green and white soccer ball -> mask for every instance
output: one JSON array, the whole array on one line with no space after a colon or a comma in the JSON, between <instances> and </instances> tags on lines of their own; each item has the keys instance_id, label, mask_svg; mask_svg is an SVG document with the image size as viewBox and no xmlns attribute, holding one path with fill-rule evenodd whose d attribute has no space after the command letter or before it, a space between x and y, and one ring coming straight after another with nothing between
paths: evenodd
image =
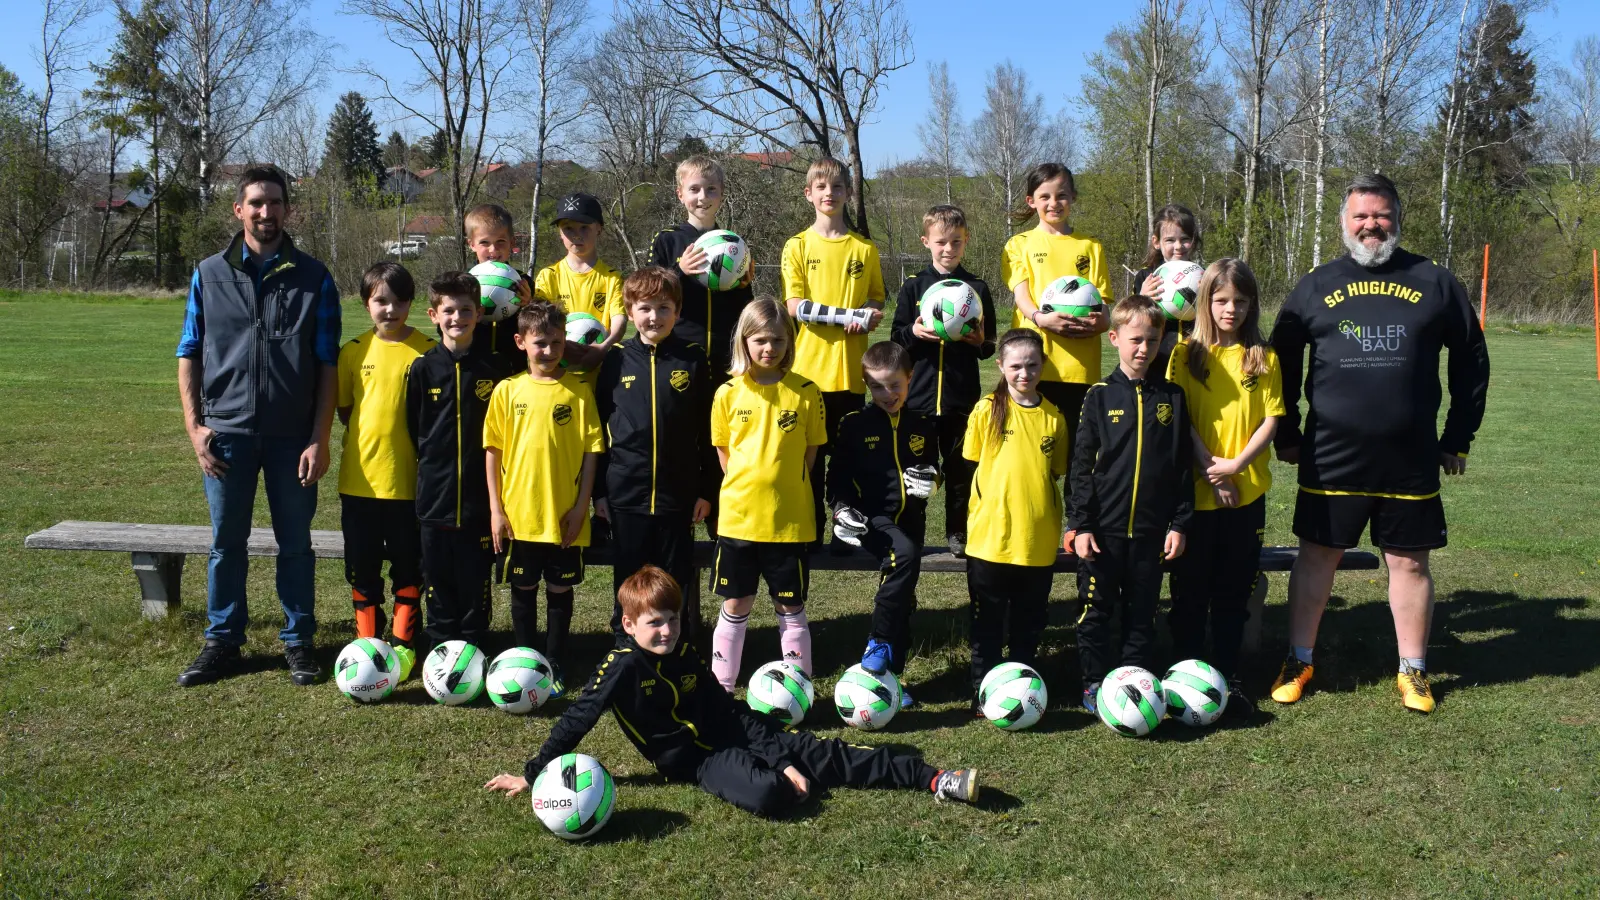
<instances>
[{"instance_id":1,"label":"green and white soccer ball","mask_svg":"<svg viewBox=\"0 0 1600 900\"><path fill-rule=\"evenodd\" d=\"M486 676L486 690L492 703L506 713L525 714L541 706L549 699L553 686L553 667L541 653L528 647L516 647L501 653L489 665Z\"/></svg>"},{"instance_id":2,"label":"green and white soccer ball","mask_svg":"<svg viewBox=\"0 0 1600 900\"><path fill-rule=\"evenodd\" d=\"M693 243L707 254L709 267L706 272L695 275L695 279L712 291L724 291L735 287L748 271L751 261L748 246L740 236L731 231L718 229L706 232Z\"/></svg>"},{"instance_id":3,"label":"green and white soccer ball","mask_svg":"<svg viewBox=\"0 0 1600 900\"><path fill-rule=\"evenodd\" d=\"M982 310L980 298L971 286L962 280L952 278L938 281L923 294L919 302L919 315L924 326L946 341L956 341L982 325Z\"/></svg>"},{"instance_id":4,"label":"green and white soccer ball","mask_svg":"<svg viewBox=\"0 0 1600 900\"><path fill-rule=\"evenodd\" d=\"M534 779L530 791L532 805L541 822L556 836L566 840L579 840L590 837L602 829L609 819L615 807L616 792L613 778L599 762L590 756L574 753L564 755L549 763Z\"/></svg>"},{"instance_id":5,"label":"green and white soccer ball","mask_svg":"<svg viewBox=\"0 0 1600 900\"><path fill-rule=\"evenodd\" d=\"M1106 725L1124 736L1138 737L1147 735L1159 725L1166 711L1161 681L1147 670L1134 666L1124 666L1110 672L1102 682L1097 695L1098 715Z\"/></svg>"},{"instance_id":6,"label":"green and white soccer ball","mask_svg":"<svg viewBox=\"0 0 1600 900\"><path fill-rule=\"evenodd\" d=\"M751 677L747 690L746 700L751 708L771 715L788 725L800 724L814 704L814 686L810 678L793 663L780 660L763 665Z\"/></svg>"},{"instance_id":7,"label":"green and white soccer ball","mask_svg":"<svg viewBox=\"0 0 1600 900\"><path fill-rule=\"evenodd\" d=\"M1037 671L1021 663L1007 662L994 667L982 680L978 694L979 704L984 717L1001 729L1011 731L1027 729L1037 723L1048 706L1048 690Z\"/></svg>"},{"instance_id":8,"label":"green and white soccer ball","mask_svg":"<svg viewBox=\"0 0 1600 900\"><path fill-rule=\"evenodd\" d=\"M604 340L608 334L608 328L596 317L587 313L573 312L567 314L565 326L565 340L584 346L592 346Z\"/></svg>"},{"instance_id":9,"label":"green and white soccer ball","mask_svg":"<svg viewBox=\"0 0 1600 900\"><path fill-rule=\"evenodd\" d=\"M1095 285L1087 279L1075 276L1062 276L1049 283L1040 296L1038 306L1041 311L1058 313L1076 317L1085 317L1102 311L1104 307L1102 297Z\"/></svg>"},{"instance_id":10,"label":"green and white soccer ball","mask_svg":"<svg viewBox=\"0 0 1600 900\"><path fill-rule=\"evenodd\" d=\"M485 681L484 654L473 645L461 640L451 640L438 645L428 655L423 664L422 679L426 692L439 703L449 706L463 705L472 702L483 692Z\"/></svg>"},{"instance_id":11,"label":"green and white soccer ball","mask_svg":"<svg viewBox=\"0 0 1600 900\"><path fill-rule=\"evenodd\" d=\"M1197 659L1183 660L1171 667L1162 679L1163 695L1169 715L1187 725L1201 727L1212 725L1224 714L1228 697L1228 684L1222 674L1209 664Z\"/></svg>"},{"instance_id":12,"label":"green and white soccer ball","mask_svg":"<svg viewBox=\"0 0 1600 900\"><path fill-rule=\"evenodd\" d=\"M517 286L522 280L522 275L513 267L500 261L488 261L476 264L469 272L480 284L480 298L485 318L491 321L501 321L514 317L520 308Z\"/></svg>"},{"instance_id":13,"label":"green and white soccer ball","mask_svg":"<svg viewBox=\"0 0 1600 900\"><path fill-rule=\"evenodd\" d=\"M401 663L393 648L387 643L377 638L359 638L342 648L335 665L335 682L344 695L360 703L375 703L387 698L400 682Z\"/></svg>"},{"instance_id":14,"label":"green and white soccer ball","mask_svg":"<svg viewBox=\"0 0 1600 900\"><path fill-rule=\"evenodd\" d=\"M1205 268L1194 262L1182 260L1172 260L1164 263L1153 272L1162 279L1161 296L1158 303L1169 317L1182 321L1192 321L1196 315L1196 300Z\"/></svg>"},{"instance_id":15,"label":"green and white soccer ball","mask_svg":"<svg viewBox=\"0 0 1600 900\"><path fill-rule=\"evenodd\" d=\"M849 668L839 679L835 688L834 699L837 711L845 724L858 729L871 731L883 728L891 721L900 707L901 687L896 677L887 671L880 675L873 675L858 664Z\"/></svg>"}]
</instances>

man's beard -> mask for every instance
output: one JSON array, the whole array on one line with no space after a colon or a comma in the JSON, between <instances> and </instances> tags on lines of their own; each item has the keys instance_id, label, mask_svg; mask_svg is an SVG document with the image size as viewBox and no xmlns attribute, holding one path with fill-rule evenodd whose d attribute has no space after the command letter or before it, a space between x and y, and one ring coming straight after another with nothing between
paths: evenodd
<instances>
[{"instance_id":1,"label":"man's beard","mask_svg":"<svg viewBox=\"0 0 1600 900\"><path fill-rule=\"evenodd\" d=\"M1389 261L1398 247L1400 237L1398 229L1391 231L1375 249L1369 248L1364 244L1359 236L1353 236L1347 231L1341 228L1341 236L1344 244L1352 259L1359 265L1365 268L1373 268L1381 266Z\"/></svg>"}]
</instances>

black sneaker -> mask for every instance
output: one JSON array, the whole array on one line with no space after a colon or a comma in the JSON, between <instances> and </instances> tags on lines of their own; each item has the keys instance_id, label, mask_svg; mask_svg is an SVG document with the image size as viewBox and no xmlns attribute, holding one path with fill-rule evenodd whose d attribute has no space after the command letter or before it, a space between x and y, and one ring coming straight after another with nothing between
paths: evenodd
<instances>
[{"instance_id":1,"label":"black sneaker","mask_svg":"<svg viewBox=\"0 0 1600 900\"><path fill-rule=\"evenodd\" d=\"M312 685L319 680L322 674L312 646L303 644L286 648L285 656L293 683L300 686Z\"/></svg>"},{"instance_id":2,"label":"black sneaker","mask_svg":"<svg viewBox=\"0 0 1600 900\"><path fill-rule=\"evenodd\" d=\"M978 773L975 768L960 768L940 771L934 781L933 792L935 799L939 801L951 800L970 803L976 802L979 795Z\"/></svg>"},{"instance_id":3,"label":"black sneaker","mask_svg":"<svg viewBox=\"0 0 1600 900\"><path fill-rule=\"evenodd\" d=\"M186 687L208 683L227 676L236 671L242 659L242 655L239 647L208 641L198 656L178 675L178 685Z\"/></svg>"},{"instance_id":4,"label":"black sneaker","mask_svg":"<svg viewBox=\"0 0 1600 900\"><path fill-rule=\"evenodd\" d=\"M1237 678L1229 679L1229 690L1227 702L1222 716L1228 720L1241 722L1248 721L1257 711L1253 699L1246 694Z\"/></svg>"},{"instance_id":5,"label":"black sneaker","mask_svg":"<svg viewBox=\"0 0 1600 900\"><path fill-rule=\"evenodd\" d=\"M947 542L950 553L957 558L966 559L966 550L967 538L964 533L951 534L947 538Z\"/></svg>"}]
</instances>

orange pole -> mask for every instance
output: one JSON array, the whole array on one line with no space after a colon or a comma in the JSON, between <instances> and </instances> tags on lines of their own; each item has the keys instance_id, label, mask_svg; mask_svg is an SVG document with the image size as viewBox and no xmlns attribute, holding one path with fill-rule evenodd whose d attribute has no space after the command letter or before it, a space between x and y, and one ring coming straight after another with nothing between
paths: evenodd
<instances>
[{"instance_id":1,"label":"orange pole","mask_svg":"<svg viewBox=\"0 0 1600 900\"><path fill-rule=\"evenodd\" d=\"M1484 259L1482 271L1482 279L1480 295L1480 328L1486 328L1486 310L1488 277L1489 267L1490 245L1486 243L1484 250Z\"/></svg>"},{"instance_id":2,"label":"orange pole","mask_svg":"<svg viewBox=\"0 0 1600 900\"><path fill-rule=\"evenodd\" d=\"M1594 305L1597 363L1597 379L1600 379L1600 250L1592 250L1592 282L1594 290Z\"/></svg>"}]
</instances>

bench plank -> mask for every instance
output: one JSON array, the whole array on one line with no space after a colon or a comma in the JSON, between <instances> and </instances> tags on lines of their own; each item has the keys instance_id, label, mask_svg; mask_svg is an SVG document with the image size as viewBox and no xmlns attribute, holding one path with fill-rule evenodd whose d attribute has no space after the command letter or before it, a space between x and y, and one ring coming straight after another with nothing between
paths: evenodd
<instances>
[{"instance_id":1,"label":"bench plank","mask_svg":"<svg viewBox=\"0 0 1600 900\"><path fill-rule=\"evenodd\" d=\"M211 543L211 527L107 522L66 521L25 537L24 547L31 549L99 551L162 554L209 554ZM812 556L811 567L815 571L876 571L879 565L871 555L858 549L847 555L836 555L827 550ZM965 561L951 555L943 544L926 546L921 566L924 572L961 573L966 571ZM1271 573L1291 570L1299 548L1276 546L1262 549L1260 569ZM343 558L343 539L341 531L311 531L313 553L320 558ZM277 547L272 531L266 528L252 529L248 551L251 556L276 556ZM1346 550L1338 568L1349 570L1376 570L1380 560L1369 551ZM714 542L698 541L695 548L696 565L709 568L714 558ZM611 561L610 548L603 547L585 551L585 563L607 567ZM1077 559L1060 553L1054 568L1058 572L1075 572Z\"/></svg>"}]
</instances>

